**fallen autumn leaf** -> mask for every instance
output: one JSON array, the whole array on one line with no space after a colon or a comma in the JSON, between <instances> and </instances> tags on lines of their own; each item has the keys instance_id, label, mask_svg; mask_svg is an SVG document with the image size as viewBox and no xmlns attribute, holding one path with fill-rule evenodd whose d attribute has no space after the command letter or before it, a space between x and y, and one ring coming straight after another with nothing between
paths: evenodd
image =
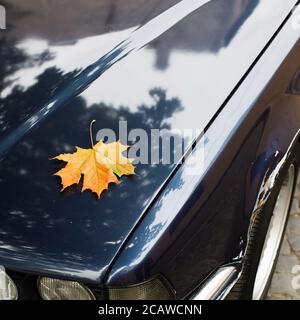
<instances>
[{"instance_id":1,"label":"fallen autumn leaf","mask_svg":"<svg viewBox=\"0 0 300 320\"><path fill-rule=\"evenodd\" d=\"M92 147L91 149L84 149L76 146L76 152L67 154L62 154L53 158L54 159L67 162L66 166L54 174L55 175L61 177L63 187L61 191L70 186L79 183L82 175L83 175L83 183L82 192L89 189L97 194L99 199L101 193L108 188L109 183L118 183L118 177L125 175L130 175L134 174L133 159L126 158L121 154L129 148L129 147L122 144L119 141L107 144L101 141L94 145L93 143L91 130L92 124L96 121L92 121L90 128L90 132Z\"/></svg>"}]
</instances>

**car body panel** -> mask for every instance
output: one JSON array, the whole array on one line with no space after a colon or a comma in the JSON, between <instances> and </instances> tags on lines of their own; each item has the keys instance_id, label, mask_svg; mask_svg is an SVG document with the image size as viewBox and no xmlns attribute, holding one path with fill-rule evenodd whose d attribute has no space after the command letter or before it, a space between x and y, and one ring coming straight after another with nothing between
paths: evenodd
<instances>
[{"instance_id":1,"label":"car body panel","mask_svg":"<svg viewBox=\"0 0 300 320\"><path fill-rule=\"evenodd\" d=\"M275 183L279 171L284 167L284 160L293 141L299 139L300 117L300 97L296 88L299 78L300 61L299 56L300 49L299 30L292 28L291 19L286 24L257 63L202 137L203 144L199 143L198 150L204 146L205 162L198 175L192 176L183 174L188 169L183 163L125 245L108 274L107 284L111 286L124 286L150 277L159 272L166 276L175 287L178 299L186 297L207 277L215 270L228 263L241 260L247 244L248 229L253 211L258 206L257 199L263 198L261 187L272 186L268 181L268 177L272 176Z\"/></svg>"},{"instance_id":2,"label":"car body panel","mask_svg":"<svg viewBox=\"0 0 300 320\"><path fill-rule=\"evenodd\" d=\"M232 0L230 9L227 0L210 2L186 15L180 15L176 24L158 32L158 37L150 38L150 43L139 42L138 50L121 54L122 60L115 59L114 53L120 54L118 44L142 34L139 24L144 25L160 19L166 7L139 13L139 19L123 16L124 22L110 23L110 33L97 30L79 36L72 34L58 40L46 33L35 34L35 28L22 27L18 19L19 28L10 35L13 40L2 38L5 60L11 66L9 70L4 68L4 78L1 82L1 111L5 111L5 119L2 123L0 146L2 157L0 171L0 188L2 200L0 206L0 263L11 269L99 283L103 280L109 266L118 254L121 247L175 169L177 165L137 165L137 177L124 178L119 186L112 186L98 202L90 192L79 193L79 188L73 187L61 194L59 190L59 180L51 175L61 166L48 159L60 153L72 151L74 146L89 147L88 126L92 119L97 119L97 128L111 128L117 132L120 118L128 121L128 129L143 128L148 132L153 128L164 128L168 130L188 128L205 128L281 25L296 1L246 1ZM230 252L215 251L216 257L208 258L209 262L203 264L203 271L198 271L199 279L208 269L213 269L218 263L239 250L239 243L235 242ZM22 11L13 11L13 1L8 10L8 23L12 25ZM259 143L263 125L258 125L250 143ZM33 18L40 24L43 17L38 12L24 18L24 25ZM177 192L171 188L179 188L180 181L173 180L167 189ZM215 196L222 197L226 183L220 187ZM232 224L238 212L236 208L228 218ZM233 233L226 241L237 240L237 233ZM247 170L246 163L239 163L244 168L235 168L231 170ZM44 14L53 12L56 8L49 9L47 5ZM155 272L153 268L142 274L140 278L146 277L147 272ZM201 230L207 225L200 217ZM243 187L236 184L242 198ZM246 146L242 157L249 157ZM254 148L251 155L253 161L257 152ZM212 223L206 232L214 232ZM94 17L96 11L92 10L87 12ZM161 6L155 0L152 7ZM176 1L170 1L169 6L175 5ZM11 10L13 19L9 20ZM186 194L192 190L187 187Z\"/></svg>"}]
</instances>

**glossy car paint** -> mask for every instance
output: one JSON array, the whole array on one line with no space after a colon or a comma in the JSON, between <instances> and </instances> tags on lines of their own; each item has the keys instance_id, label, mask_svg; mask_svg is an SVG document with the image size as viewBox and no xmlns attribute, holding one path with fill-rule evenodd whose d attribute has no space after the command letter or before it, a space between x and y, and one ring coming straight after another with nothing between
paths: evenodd
<instances>
[{"instance_id":1,"label":"glossy car paint","mask_svg":"<svg viewBox=\"0 0 300 320\"><path fill-rule=\"evenodd\" d=\"M299 30L291 29L291 18L255 66L204 135L206 158L205 166L198 177L190 177L183 175L186 169L184 165L179 169L131 237L109 274L108 284L114 286L137 282L141 278L147 278L158 272L168 275L170 281L177 290L177 297L181 298L189 295L205 277L222 265L240 260L246 247L248 227L253 210L259 209L260 204L256 201L266 195L259 186L266 186L268 191L275 186L269 183L272 176L277 182L278 175L284 167L288 149L295 138L299 137L300 105L300 97L296 90L290 91L298 81L300 64L299 55L300 51Z\"/></svg>"},{"instance_id":2,"label":"glossy car paint","mask_svg":"<svg viewBox=\"0 0 300 320\"><path fill-rule=\"evenodd\" d=\"M135 24L158 19L167 7L151 10L140 11L133 24L127 21L110 24L112 33L96 36L97 32L77 38L69 35L55 43L51 35L40 34L37 41L33 30L19 29L11 36L16 38L14 45L4 38L6 58L14 67L1 83L1 106L8 114L1 131L1 147L2 155L0 188L3 200L0 205L1 224L0 229L0 262L8 268L39 274L55 275L95 283L106 280L108 285L118 285L140 282L157 273L163 273L177 290L178 297L186 296L209 273L221 264L239 256L245 242L250 211L260 183L269 163L264 157L265 153L273 160L268 140L279 139L278 147L284 149L298 124L294 109L300 98L290 94L283 97L293 102L287 111L287 120L294 119L287 132L282 138L282 125L277 125L282 112L271 112L265 103L242 124L241 120L249 110L242 103L254 103L260 91L252 89L250 85L258 75L267 77L259 82L266 85L278 67L271 64L270 72L261 75L262 71L251 77L235 103L243 112L220 114L211 125L207 143L209 170L191 180L184 180L184 165L171 177L176 165L138 166L138 177L125 179L120 186L113 186L99 202L88 192L80 195L76 186L60 195L58 180L51 176L58 166L47 159L59 153L71 151L74 145L88 147L88 124L96 117L98 128L107 127L117 130L119 118L127 120L130 128L197 128L207 127L213 117L283 22L296 1L231 1L231 7L227 1L215 0L185 17L181 15L175 25L141 49L126 55L122 61L112 64L115 46L139 32ZM269 91L265 99L276 106L280 105L274 96L282 97L283 84L289 84L298 66L296 58L287 60L292 64L289 71L284 73L275 91ZM279 66L288 52L278 53ZM23 130L26 119L31 119L32 127ZM88 88L87 75L92 72L92 83ZM251 170L249 175L249 164L258 163ZM119 25L126 25L127 29L120 31ZM113 261L112 270L106 271ZM103 61L109 61L109 69ZM35 18L41 23L36 13Z\"/></svg>"}]
</instances>

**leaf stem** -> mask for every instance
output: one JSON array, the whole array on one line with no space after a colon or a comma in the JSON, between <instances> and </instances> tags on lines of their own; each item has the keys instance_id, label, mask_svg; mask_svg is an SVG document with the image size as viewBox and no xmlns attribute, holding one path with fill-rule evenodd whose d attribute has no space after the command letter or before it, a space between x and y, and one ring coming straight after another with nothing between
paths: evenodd
<instances>
[{"instance_id":1,"label":"leaf stem","mask_svg":"<svg viewBox=\"0 0 300 320\"><path fill-rule=\"evenodd\" d=\"M91 121L90 126L90 139L92 147L94 147L93 137L92 133L93 125L96 121L95 119Z\"/></svg>"}]
</instances>

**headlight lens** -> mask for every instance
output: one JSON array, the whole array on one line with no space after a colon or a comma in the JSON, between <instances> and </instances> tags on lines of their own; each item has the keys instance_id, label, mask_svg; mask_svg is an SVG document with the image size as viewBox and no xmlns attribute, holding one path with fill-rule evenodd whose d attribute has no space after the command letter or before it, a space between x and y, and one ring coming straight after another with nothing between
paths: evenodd
<instances>
[{"instance_id":1,"label":"headlight lens","mask_svg":"<svg viewBox=\"0 0 300 320\"><path fill-rule=\"evenodd\" d=\"M175 295L169 284L167 283L165 279L159 278L154 278L146 282L128 287L112 288L114 287L108 288L108 292L109 300L170 300L175 298Z\"/></svg>"},{"instance_id":2,"label":"headlight lens","mask_svg":"<svg viewBox=\"0 0 300 320\"><path fill-rule=\"evenodd\" d=\"M18 296L18 293L16 285L14 283L10 277L5 273L4 269L0 268L0 300L17 300Z\"/></svg>"},{"instance_id":3,"label":"headlight lens","mask_svg":"<svg viewBox=\"0 0 300 320\"><path fill-rule=\"evenodd\" d=\"M42 277L38 281L38 287L41 297L45 300L95 300L95 297L92 292L88 288L77 282L61 280L52 278Z\"/></svg>"}]
</instances>

